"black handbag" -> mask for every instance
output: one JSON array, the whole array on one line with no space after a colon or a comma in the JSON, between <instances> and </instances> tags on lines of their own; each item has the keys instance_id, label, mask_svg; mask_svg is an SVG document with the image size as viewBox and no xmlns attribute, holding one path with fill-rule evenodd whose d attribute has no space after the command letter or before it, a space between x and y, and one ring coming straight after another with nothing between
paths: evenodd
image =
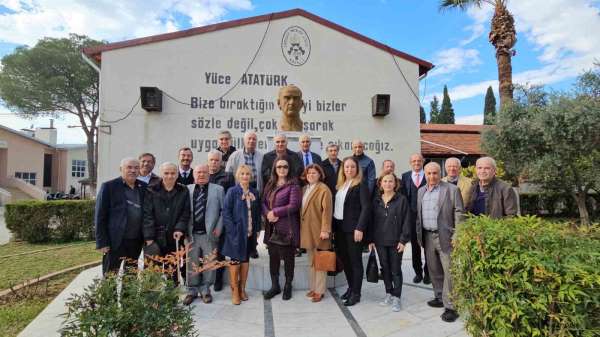
<instances>
[{"instance_id":1,"label":"black handbag","mask_svg":"<svg viewBox=\"0 0 600 337\"><path fill-rule=\"evenodd\" d=\"M281 246L291 246L292 242L291 241L292 234L291 231L291 227L289 235L282 234L282 233L278 231L274 223L271 223L272 228L273 228L269 241L270 244L275 244Z\"/></svg>"},{"instance_id":2,"label":"black handbag","mask_svg":"<svg viewBox=\"0 0 600 337\"><path fill-rule=\"evenodd\" d=\"M377 262L376 256L374 250L372 250L369 257L366 269L366 277L368 282L374 283L378 283L379 279L379 268Z\"/></svg>"}]
</instances>

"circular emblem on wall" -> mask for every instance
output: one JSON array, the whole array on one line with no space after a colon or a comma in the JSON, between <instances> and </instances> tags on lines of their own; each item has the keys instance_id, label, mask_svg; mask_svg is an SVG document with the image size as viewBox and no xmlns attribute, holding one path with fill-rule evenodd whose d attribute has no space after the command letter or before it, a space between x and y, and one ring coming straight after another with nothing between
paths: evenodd
<instances>
[{"instance_id":1,"label":"circular emblem on wall","mask_svg":"<svg viewBox=\"0 0 600 337\"><path fill-rule=\"evenodd\" d=\"M310 56L311 48L310 40L305 30L298 26L293 26L286 29L283 34L281 46L283 55L285 59L290 65L297 66L301 66L307 62Z\"/></svg>"}]
</instances>

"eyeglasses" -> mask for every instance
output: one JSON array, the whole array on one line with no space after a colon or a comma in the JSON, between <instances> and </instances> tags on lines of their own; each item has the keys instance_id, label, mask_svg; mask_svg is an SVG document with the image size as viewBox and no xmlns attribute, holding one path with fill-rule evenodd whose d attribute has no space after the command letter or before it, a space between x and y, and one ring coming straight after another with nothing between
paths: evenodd
<instances>
[{"instance_id":1,"label":"eyeglasses","mask_svg":"<svg viewBox=\"0 0 600 337\"><path fill-rule=\"evenodd\" d=\"M275 167L277 168L275 169L287 169L290 167L287 165L280 165Z\"/></svg>"}]
</instances>

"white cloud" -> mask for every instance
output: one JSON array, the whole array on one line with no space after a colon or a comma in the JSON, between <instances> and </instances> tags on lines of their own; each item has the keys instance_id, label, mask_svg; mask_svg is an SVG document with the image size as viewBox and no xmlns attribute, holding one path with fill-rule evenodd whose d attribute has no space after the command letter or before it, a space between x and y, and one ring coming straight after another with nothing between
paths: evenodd
<instances>
[{"instance_id":1,"label":"white cloud","mask_svg":"<svg viewBox=\"0 0 600 337\"><path fill-rule=\"evenodd\" d=\"M475 49L451 48L450 49L440 50L434 57L433 63L437 65L430 73L431 77L445 74L454 73L468 67L472 67L481 64L481 61L479 55L479 51Z\"/></svg>"},{"instance_id":2,"label":"white cloud","mask_svg":"<svg viewBox=\"0 0 600 337\"><path fill-rule=\"evenodd\" d=\"M594 0L530 0L526 1L509 1L509 10L514 14L518 40L527 39L541 51L539 58L541 67L513 74L513 82L520 84L536 84L551 85L566 80L574 78L585 70L592 68L594 63L600 56L600 9L594 6ZM486 80L480 82L461 85L449 88L449 93L453 101L484 95L486 89L491 84L497 93L498 80ZM429 101L436 94L439 98L442 94L438 92L427 96L424 100ZM519 61L518 54L513 60L513 64ZM477 24L478 20L474 14L470 14ZM519 50L519 41L515 48ZM479 9L470 9L475 12Z\"/></svg>"},{"instance_id":3,"label":"white cloud","mask_svg":"<svg viewBox=\"0 0 600 337\"><path fill-rule=\"evenodd\" d=\"M475 114L473 115L457 116L454 123L459 124L478 125L482 125L484 117L483 114Z\"/></svg>"},{"instance_id":4,"label":"white cloud","mask_svg":"<svg viewBox=\"0 0 600 337\"><path fill-rule=\"evenodd\" d=\"M71 33L85 34L93 38L114 41L156 34L178 30L184 28L173 17L178 16L188 17L193 26L199 26L220 21L229 10L252 10L252 4L250 0L167 0L121 1L117 2L106 0L89 1L83 0L0 0L0 4L12 11L0 15L0 41L21 44L34 45L39 38L46 37L63 37Z\"/></svg>"},{"instance_id":5,"label":"white cloud","mask_svg":"<svg viewBox=\"0 0 600 337\"><path fill-rule=\"evenodd\" d=\"M471 35L467 38L461 41L459 45L464 46L470 43L478 38L485 33L489 31L490 24L490 20L492 16L493 12L493 7L486 4L480 8L475 6L467 8L467 15L475 21L470 25L465 28L465 30L470 31Z\"/></svg>"}]
</instances>

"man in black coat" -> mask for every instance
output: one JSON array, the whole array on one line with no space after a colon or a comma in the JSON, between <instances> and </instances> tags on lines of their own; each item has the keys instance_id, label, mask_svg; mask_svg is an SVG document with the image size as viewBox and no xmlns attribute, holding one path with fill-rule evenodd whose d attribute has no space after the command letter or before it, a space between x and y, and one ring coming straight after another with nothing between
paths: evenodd
<instances>
[{"instance_id":1,"label":"man in black coat","mask_svg":"<svg viewBox=\"0 0 600 337\"><path fill-rule=\"evenodd\" d=\"M322 161L320 155L310 150L311 144L311 139L309 135L305 134L300 136L299 140L300 144L300 150L297 154L300 160L303 164L302 168L305 169L308 165L312 164L316 164L321 166Z\"/></svg>"},{"instance_id":2,"label":"man in black coat","mask_svg":"<svg viewBox=\"0 0 600 337\"><path fill-rule=\"evenodd\" d=\"M177 179L177 183L185 185L193 184L194 182L193 171L191 166L193 159L193 154L192 150L188 147L184 147L179 150L178 154L179 164L179 170Z\"/></svg>"},{"instance_id":3,"label":"man in black coat","mask_svg":"<svg viewBox=\"0 0 600 337\"><path fill-rule=\"evenodd\" d=\"M271 151L265 154L263 158L261 171L262 171L263 184L266 185L270 178L272 169L275 159L279 156L287 156L289 161L290 170L293 177L299 178L303 170L303 165L298 155L287 148L287 137L283 134L278 134L273 138L274 144L274 150Z\"/></svg>"},{"instance_id":4,"label":"man in black coat","mask_svg":"<svg viewBox=\"0 0 600 337\"><path fill-rule=\"evenodd\" d=\"M102 266L103 274L112 271L117 271L123 258L134 260L139 258L143 244L142 228L144 191L147 185L143 182L137 179L140 167L138 159L133 158L126 158L121 161L120 170L121 176L112 180L102 183L96 200L95 217L96 248L102 252L103 256ZM136 263L129 261L127 267L135 267Z\"/></svg>"},{"instance_id":5,"label":"man in black coat","mask_svg":"<svg viewBox=\"0 0 600 337\"><path fill-rule=\"evenodd\" d=\"M336 187L337 183L339 170L341 167L341 161L338 157L339 148L337 144L330 144L326 147L326 151L328 158L322 161L321 164L325 175L324 179L326 184L329 188L332 194L334 201L335 199L335 195L337 191Z\"/></svg>"},{"instance_id":6,"label":"man in black coat","mask_svg":"<svg viewBox=\"0 0 600 337\"><path fill-rule=\"evenodd\" d=\"M421 154L415 153L410 156L410 160L409 162L412 169L413 170L403 173L401 180L410 208L411 245L412 255L412 264L416 275L413 279L413 283L419 283L422 281L426 284L431 284L426 262L423 269L423 265L421 255L421 247L417 239L416 230L417 202L418 192L419 188L426 185L426 181L423 169L424 159Z\"/></svg>"}]
</instances>

